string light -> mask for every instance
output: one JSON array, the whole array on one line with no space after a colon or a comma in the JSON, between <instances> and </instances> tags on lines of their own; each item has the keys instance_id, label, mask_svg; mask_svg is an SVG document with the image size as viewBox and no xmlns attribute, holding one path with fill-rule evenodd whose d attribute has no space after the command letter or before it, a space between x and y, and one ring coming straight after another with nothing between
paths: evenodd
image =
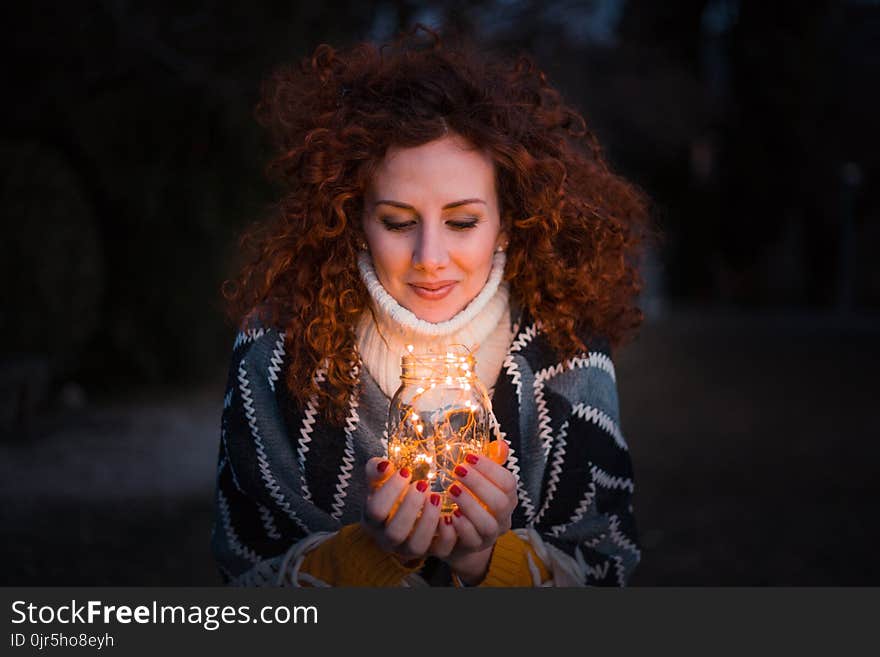
<instances>
[{"instance_id":1,"label":"string light","mask_svg":"<svg viewBox=\"0 0 880 657\"><path fill-rule=\"evenodd\" d=\"M454 507L453 500L446 495L447 488L457 479L454 470L469 452L481 453L488 443L489 433L488 418L491 412L491 403L484 387L474 375L474 358L469 353L462 355L446 349L425 353L415 353L411 345L407 345L407 352L403 355L401 365L401 385L396 392L389 408L387 432L390 459L397 469L407 467L412 471L412 481L427 480L432 490L441 494L443 512L450 512Z\"/></svg>"}]
</instances>

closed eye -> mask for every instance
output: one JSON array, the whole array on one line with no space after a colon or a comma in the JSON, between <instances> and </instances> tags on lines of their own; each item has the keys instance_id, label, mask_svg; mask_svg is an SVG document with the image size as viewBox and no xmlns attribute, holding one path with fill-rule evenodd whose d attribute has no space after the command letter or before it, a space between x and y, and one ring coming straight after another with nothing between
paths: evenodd
<instances>
[{"instance_id":1,"label":"closed eye","mask_svg":"<svg viewBox=\"0 0 880 657\"><path fill-rule=\"evenodd\" d=\"M404 230L411 226L415 225L415 221L398 222L388 218L384 217L380 219L382 223L388 230L399 232Z\"/></svg>"},{"instance_id":2,"label":"closed eye","mask_svg":"<svg viewBox=\"0 0 880 657\"><path fill-rule=\"evenodd\" d=\"M457 230L465 230L474 228L477 224L478 220L475 216L467 220L457 221L451 221L447 224Z\"/></svg>"},{"instance_id":3,"label":"closed eye","mask_svg":"<svg viewBox=\"0 0 880 657\"><path fill-rule=\"evenodd\" d=\"M396 221L390 218L382 217L381 221L385 228L391 231L400 232L405 230L416 224L416 221ZM452 229L461 231L474 228L478 222L478 218L474 217L463 220L446 222Z\"/></svg>"}]
</instances>

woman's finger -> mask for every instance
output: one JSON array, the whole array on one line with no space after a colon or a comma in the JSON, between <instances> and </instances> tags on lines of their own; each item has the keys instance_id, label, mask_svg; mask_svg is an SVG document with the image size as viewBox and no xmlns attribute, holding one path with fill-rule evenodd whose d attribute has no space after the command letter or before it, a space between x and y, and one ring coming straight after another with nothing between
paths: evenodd
<instances>
[{"instance_id":1,"label":"woman's finger","mask_svg":"<svg viewBox=\"0 0 880 657\"><path fill-rule=\"evenodd\" d=\"M405 491L410 479L410 471L405 468L390 476L373 491L367 498L364 514L367 521L374 526L381 526L385 524L388 518L394 511L399 500Z\"/></svg>"},{"instance_id":2,"label":"woman's finger","mask_svg":"<svg viewBox=\"0 0 880 657\"><path fill-rule=\"evenodd\" d=\"M491 513L497 517L511 512L509 494L500 488L480 470L487 470L496 477L504 474L505 469L491 461L484 458L479 459L474 455L468 454L468 463L476 463L467 467L461 464L456 466L454 470L458 482L464 483L467 488Z\"/></svg>"},{"instance_id":3,"label":"woman's finger","mask_svg":"<svg viewBox=\"0 0 880 657\"><path fill-rule=\"evenodd\" d=\"M471 453L465 454L465 462L460 466L469 470L475 470L479 472L496 487L500 490L507 496L515 494L516 488L516 479L512 473L503 465L498 464L493 459Z\"/></svg>"},{"instance_id":4,"label":"woman's finger","mask_svg":"<svg viewBox=\"0 0 880 657\"><path fill-rule=\"evenodd\" d=\"M394 469L390 466L390 462L386 459L378 457L373 457L366 462L365 469L366 477L368 485L372 488L376 488L390 477L394 473Z\"/></svg>"},{"instance_id":5,"label":"woman's finger","mask_svg":"<svg viewBox=\"0 0 880 657\"><path fill-rule=\"evenodd\" d=\"M499 523L495 516L486 509L467 487L460 483L456 483L449 487L449 492L458 505L458 508L481 536L480 542L493 540L498 536L500 527ZM502 494L496 488L497 494ZM455 520L461 520L458 516Z\"/></svg>"},{"instance_id":6,"label":"woman's finger","mask_svg":"<svg viewBox=\"0 0 880 657\"><path fill-rule=\"evenodd\" d=\"M441 559L448 557L451 553L456 544L457 536L453 523L453 516L450 514L443 514L439 521L436 534L430 547L429 553Z\"/></svg>"},{"instance_id":7,"label":"woman's finger","mask_svg":"<svg viewBox=\"0 0 880 657\"><path fill-rule=\"evenodd\" d=\"M424 493L427 488L427 482L422 480L408 486L405 494L391 518L386 523L384 534L386 541L391 545L396 547L404 543L412 532L417 519L425 503L426 497Z\"/></svg>"},{"instance_id":8,"label":"woman's finger","mask_svg":"<svg viewBox=\"0 0 880 657\"><path fill-rule=\"evenodd\" d=\"M455 548L463 547L469 550L476 550L483 547L483 538L469 519L460 509L456 508L450 517L452 518L452 525L455 530L457 537L457 543Z\"/></svg>"},{"instance_id":9,"label":"woman's finger","mask_svg":"<svg viewBox=\"0 0 880 657\"><path fill-rule=\"evenodd\" d=\"M440 510L441 496L437 493L432 493L427 496L427 502L423 504L420 515L404 547L409 554L420 557L426 554L433 540L440 518Z\"/></svg>"}]
</instances>

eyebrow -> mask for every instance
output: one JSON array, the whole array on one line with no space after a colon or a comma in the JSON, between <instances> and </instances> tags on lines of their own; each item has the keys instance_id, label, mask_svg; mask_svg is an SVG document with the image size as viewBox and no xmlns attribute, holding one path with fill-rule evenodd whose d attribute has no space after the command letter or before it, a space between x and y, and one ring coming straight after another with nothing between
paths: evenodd
<instances>
[{"instance_id":1,"label":"eyebrow","mask_svg":"<svg viewBox=\"0 0 880 657\"><path fill-rule=\"evenodd\" d=\"M449 203L443 206L443 210L449 209L465 205L480 203L486 205L484 200L477 198L469 198ZM403 209L415 211L415 208L411 205L396 201L390 200L380 200L375 202L375 206L384 204Z\"/></svg>"}]
</instances>

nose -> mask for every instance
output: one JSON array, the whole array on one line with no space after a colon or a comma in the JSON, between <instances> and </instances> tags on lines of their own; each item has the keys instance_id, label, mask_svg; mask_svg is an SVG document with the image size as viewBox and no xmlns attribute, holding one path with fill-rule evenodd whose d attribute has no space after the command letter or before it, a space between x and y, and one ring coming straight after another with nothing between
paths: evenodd
<instances>
[{"instance_id":1,"label":"nose","mask_svg":"<svg viewBox=\"0 0 880 657\"><path fill-rule=\"evenodd\" d=\"M441 269L447 265L449 258L448 250L441 232L426 222L422 222L413 253L413 268L425 271L432 271Z\"/></svg>"}]
</instances>

